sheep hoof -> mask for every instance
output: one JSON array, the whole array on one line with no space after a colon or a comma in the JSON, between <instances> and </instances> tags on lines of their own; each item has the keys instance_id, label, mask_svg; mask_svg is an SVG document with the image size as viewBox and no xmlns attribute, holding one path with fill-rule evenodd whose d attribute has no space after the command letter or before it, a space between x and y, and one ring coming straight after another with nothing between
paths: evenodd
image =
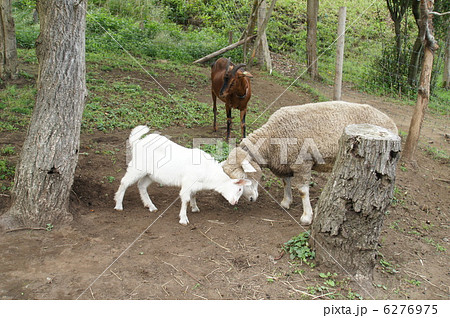
<instances>
[{"instance_id":1,"label":"sheep hoof","mask_svg":"<svg viewBox=\"0 0 450 318\"><path fill-rule=\"evenodd\" d=\"M308 226L306 225L311 225L312 221L312 218L310 217L304 217L302 216L300 220L301 225L303 225Z\"/></svg>"},{"instance_id":2,"label":"sheep hoof","mask_svg":"<svg viewBox=\"0 0 450 318\"><path fill-rule=\"evenodd\" d=\"M191 212L196 213L200 212L200 209L198 208L192 208Z\"/></svg>"},{"instance_id":3,"label":"sheep hoof","mask_svg":"<svg viewBox=\"0 0 450 318\"><path fill-rule=\"evenodd\" d=\"M290 208L290 203L287 201L283 200L280 204L283 208L288 209Z\"/></svg>"},{"instance_id":4,"label":"sheep hoof","mask_svg":"<svg viewBox=\"0 0 450 318\"><path fill-rule=\"evenodd\" d=\"M117 205L114 209L118 211L123 211L123 207L118 206Z\"/></svg>"}]
</instances>

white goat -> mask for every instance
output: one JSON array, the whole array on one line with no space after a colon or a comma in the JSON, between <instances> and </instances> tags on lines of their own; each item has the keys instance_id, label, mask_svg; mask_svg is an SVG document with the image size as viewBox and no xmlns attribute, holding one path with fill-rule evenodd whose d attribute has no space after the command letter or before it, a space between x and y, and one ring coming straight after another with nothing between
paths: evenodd
<instances>
[{"instance_id":1,"label":"white goat","mask_svg":"<svg viewBox=\"0 0 450 318\"><path fill-rule=\"evenodd\" d=\"M157 210L150 198L147 191L148 186L153 182L168 186L174 186L181 187L180 198L182 203L180 213L180 224L185 225L189 223L186 212L189 201L193 212L199 212L195 197L196 192L203 190L215 190L224 196L230 204L235 205L238 201L243 192L243 186L251 184L250 180L238 179L231 179L223 170L219 163L202 150L185 148L158 134L148 134L150 130L147 126L138 126L132 130L129 138L132 154L132 158L128 165L127 171L121 182L120 186L115 195L115 210L123 210L122 202L126 189L131 185L137 182L141 199L144 205L152 212Z\"/></svg>"}]
</instances>

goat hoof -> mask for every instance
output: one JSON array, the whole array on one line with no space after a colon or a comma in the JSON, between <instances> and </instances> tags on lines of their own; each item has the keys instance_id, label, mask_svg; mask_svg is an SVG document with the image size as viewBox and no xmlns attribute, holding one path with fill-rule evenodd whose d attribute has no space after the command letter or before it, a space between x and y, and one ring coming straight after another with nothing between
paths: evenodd
<instances>
[{"instance_id":1,"label":"goat hoof","mask_svg":"<svg viewBox=\"0 0 450 318\"><path fill-rule=\"evenodd\" d=\"M117 207L117 205L114 209L114 210L119 211L123 211L123 207Z\"/></svg>"},{"instance_id":2,"label":"goat hoof","mask_svg":"<svg viewBox=\"0 0 450 318\"><path fill-rule=\"evenodd\" d=\"M179 222L181 225L187 226L189 222L188 219L182 220L181 218Z\"/></svg>"}]
</instances>

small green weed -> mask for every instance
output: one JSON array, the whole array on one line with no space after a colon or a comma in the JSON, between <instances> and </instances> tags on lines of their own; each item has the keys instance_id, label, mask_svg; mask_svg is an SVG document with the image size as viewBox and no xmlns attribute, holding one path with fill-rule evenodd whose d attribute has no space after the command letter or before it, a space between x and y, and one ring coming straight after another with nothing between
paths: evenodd
<instances>
[{"instance_id":1,"label":"small green weed","mask_svg":"<svg viewBox=\"0 0 450 318\"><path fill-rule=\"evenodd\" d=\"M115 181L115 177L113 176L106 176L105 175L104 180L105 178L108 183L113 183Z\"/></svg>"},{"instance_id":2,"label":"small green weed","mask_svg":"<svg viewBox=\"0 0 450 318\"><path fill-rule=\"evenodd\" d=\"M374 286L380 288L384 290L387 290L387 287L385 285L381 284L374 284Z\"/></svg>"},{"instance_id":3,"label":"small green weed","mask_svg":"<svg viewBox=\"0 0 450 318\"><path fill-rule=\"evenodd\" d=\"M5 156L14 155L15 153L15 147L11 145L7 145L1 148L0 149L0 155Z\"/></svg>"},{"instance_id":4,"label":"small green weed","mask_svg":"<svg viewBox=\"0 0 450 318\"><path fill-rule=\"evenodd\" d=\"M438 252L445 252L446 250L446 248L439 244L440 243L435 242L433 238L424 237L426 238L422 239L427 243L435 247Z\"/></svg>"},{"instance_id":5,"label":"small green weed","mask_svg":"<svg viewBox=\"0 0 450 318\"><path fill-rule=\"evenodd\" d=\"M310 266L313 267L316 265L310 261L315 258L315 252L310 249L309 242L310 233L311 232L307 231L300 234L292 238L287 242L283 245L283 250L290 254L290 258L293 260L298 259Z\"/></svg>"},{"instance_id":6,"label":"small green weed","mask_svg":"<svg viewBox=\"0 0 450 318\"><path fill-rule=\"evenodd\" d=\"M1 159L3 160L0 160L0 180L4 180L11 179L14 177L15 172L15 168L9 161L5 160Z\"/></svg>"},{"instance_id":7,"label":"small green weed","mask_svg":"<svg viewBox=\"0 0 450 318\"><path fill-rule=\"evenodd\" d=\"M383 271L393 274L398 273L398 270L396 270L394 265L389 262L382 257L379 262L382 267Z\"/></svg>"},{"instance_id":8,"label":"small green weed","mask_svg":"<svg viewBox=\"0 0 450 318\"><path fill-rule=\"evenodd\" d=\"M324 279L325 279L324 283L329 286L332 287L336 287L338 283L335 278L337 277L337 273L332 273L329 272L325 273L319 273L319 276Z\"/></svg>"},{"instance_id":9,"label":"small green weed","mask_svg":"<svg viewBox=\"0 0 450 318\"><path fill-rule=\"evenodd\" d=\"M450 156L445 150L434 147L428 146L425 148L425 152L433 158L433 159L443 163L446 164L450 163Z\"/></svg>"},{"instance_id":10,"label":"small green weed","mask_svg":"<svg viewBox=\"0 0 450 318\"><path fill-rule=\"evenodd\" d=\"M403 192L399 187L395 186L394 188L394 192L393 197L391 202L392 206L403 205L405 204L405 198L407 194L407 192Z\"/></svg>"},{"instance_id":11,"label":"small green weed","mask_svg":"<svg viewBox=\"0 0 450 318\"><path fill-rule=\"evenodd\" d=\"M360 294L353 292L350 288L347 295L347 297L349 300L353 300L357 299L359 300L363 300L363 298Z\"/></svg>"},{"instance_id":12,"label":"small green weed","mask_svg":"<svg viewBox=\"0 0 450 318\"><path fill-rule=\"evenodd\" d=\"M416 286L420 286L422 282L415 279L409 279L411 280L407 280L405 281L411 284Z\"/></svg>"},{"instance_id":13,"label":"small green weed","mask_svg":"<svg viewBox=\"0 0 450 318\"><path fill-rule=\"evenodd\" d=\"M229 144L223 141L218 139L219 140L213 140L216 142L213 144L204 144L200 145L200 149L201 149L209 154L215 159L220 162L221 162L227 159L230 149L231 149Z\"/></svg>"}]
</instances>

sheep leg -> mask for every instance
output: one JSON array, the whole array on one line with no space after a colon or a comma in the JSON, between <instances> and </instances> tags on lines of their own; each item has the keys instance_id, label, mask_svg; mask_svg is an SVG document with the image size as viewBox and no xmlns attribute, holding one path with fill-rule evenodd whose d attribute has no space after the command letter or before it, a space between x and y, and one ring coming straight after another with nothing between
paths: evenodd
<instances>
[{"instance_id":1,"label":"sheep leg","mask_svg":"<svg viewBox=\"0 0 450 318\"><path fill-rule=\"evenodd\" d=\"M199 212L200 210L197 205L196 200L195 193L192 193L190 197L190 201L191 211L194 212Z\"/></svg>"},{"instance_id":2,"label":"sheep leg","mask_svg":"<svg viewBox=\"0 0 450 318\"><path fill-rule=\"evenodd\" d=\"M126 174L125 175L122 179L119 188L114 197L116 204L114 209L117 210L123 210L123 199L125 192L129 186L133 185L135 183L142 178L145 177L146 173L142 171L135 168L131 165L127 170Z\"/></svg>"},{"instance_id":3,"label":"sheep leg","mask_svg":"<svg viewBox=\"0 0 450 318\"><path fill-rule=\"evenodd\" d=\"M246 125L245 121L246 113L246 109L240 111L241 128L242 137L245 138L246 136Z\"/></svg>"},{"instance_id":4,"label":"sheep leg","mask_svg":"<svg viewBox=\"0 0 450 318\"><path fill-rule=\"evenodd\" d=\"M291 181L291 177L285 177L287 178L283 178L284 188L284 195L283 199L281 203L281 206L286 209L289 209L290 205L292 202L293 201L292 196Z\"/></svg>"},{"instance_id":5,"label":"sheep leg","mask_svg":"<svg viewBox=\"0 0 450 318\"><path fill-rule=\"evenodd\" d=\"M217 131L217 120L216 122L217 114L217 109L216 100L217 98L213 91L212 93L213 105L214 122L213 120L213 131Z\"/></svg>"},{"instance_id":6,"label":"sheep leg","mask_svg":"<svg viewBox=\"0 0 450 318\"><path fill-rule=\"evenodd\" d=\"M310 225L312 222L313 216L313 212L309 196L309 185L307 184L300 187L299 188L300 195L302 199L303 211L303 213L300 219L300 223L303 225Z\"/></svg>"},{"instance_id":7,"label":"sheep leg","mask_svg":"<svg viewBox=\"0 0 450 318\"><path fill-rule=\"evenodd\" d=\"M226 139L228 140L230 136L230 133L232 121L231 112L231 108L227 106L226 108L227 122L227 135Z\"/></svg>"},{"instance_id":8,"label":"sheep leg","mask_svg":"<svg viewBox=\"0 0 450 318\"><path fill-rule=\"evenodd\" d=\"M154 205L149 196L147 190L148 186L152 183L152 179L147 175L145 177L141 178L138 182L138 187L141 199L144 205L144 207L149 208L150 212L156 212L157 210L156 206Z\"/></svg>"},{"instance_id":9,"label":"sheep leg","mask_svg":"<svg viewBox=\"0 0 450 318\"><path fill-rule=\"evenodd\" d=\"M189 222L187 215L187 207L191 197L191 194L189 193L183 193L189 191L183 191L183 187L180 192L181 206L180 213L179 215L180 219L179 223L183 225L187 225Z\"/></svg>"},{"instance_id":10,"label":"sheep leg","mask_svg":"<svg viewBox=\"0 0 450 318\"><path fill-rule=\"evenodd\" d=\"M299 191L300 195L302 199L303 213L300 219L300 223L303 225L310 225L312 221L313 217L313 212L309 196L309 185L311 177L311 169L314 163L310 162L306 162L294 168L294 176L292 181L294 185Z\"/></svg>"}]
</instances>

